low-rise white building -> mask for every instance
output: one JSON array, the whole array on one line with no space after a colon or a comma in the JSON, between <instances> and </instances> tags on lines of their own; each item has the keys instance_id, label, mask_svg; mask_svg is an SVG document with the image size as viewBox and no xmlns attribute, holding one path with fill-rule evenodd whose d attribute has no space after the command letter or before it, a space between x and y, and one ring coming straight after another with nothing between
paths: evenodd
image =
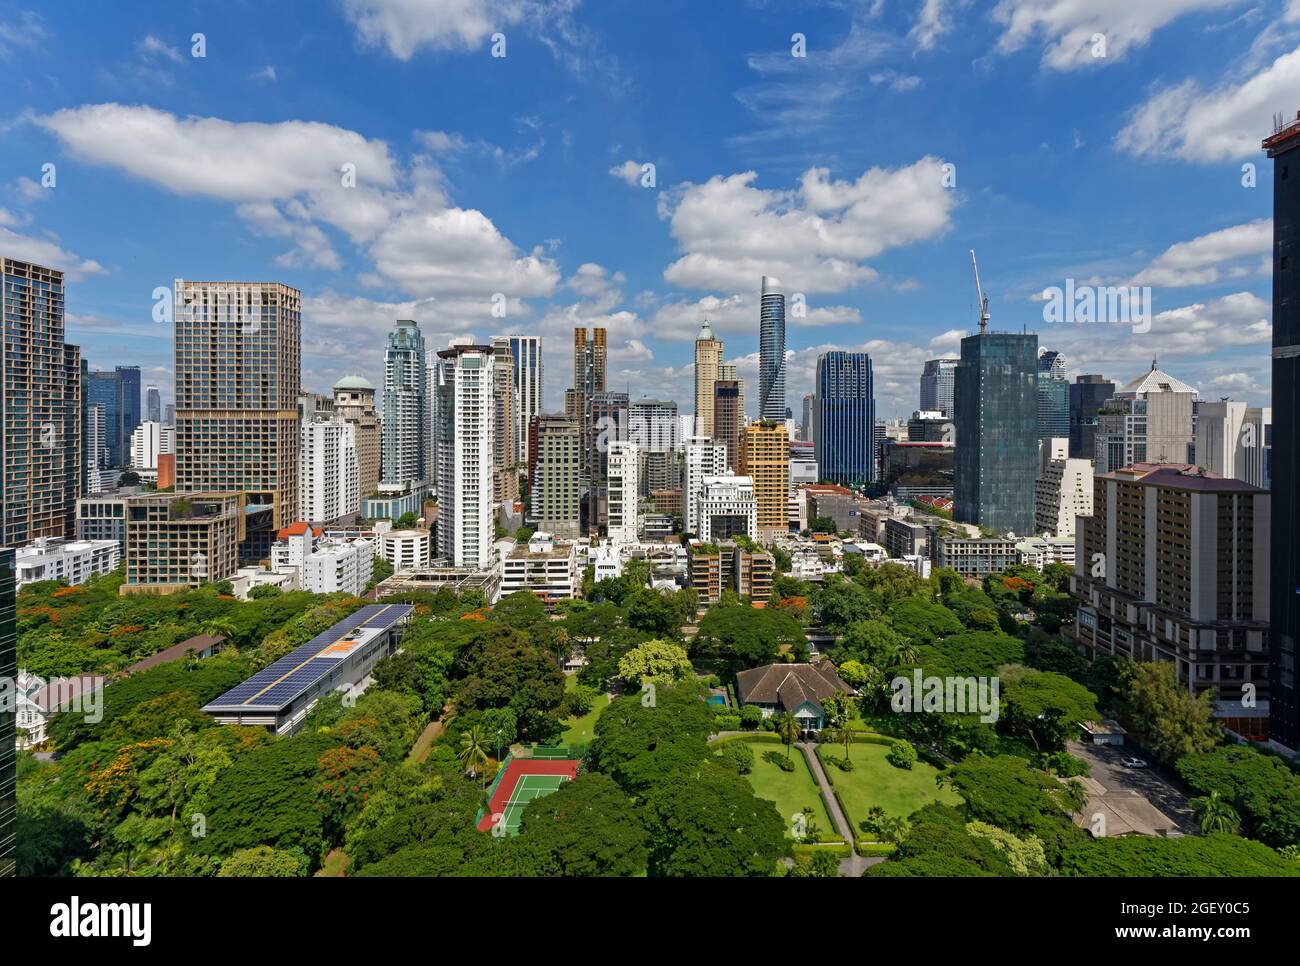
<instances>
[{"instance_id":1,"label":"low-rise white building","mask_svg":"<svg viewBox=\"0 0 1300 966\"><path fill-rule=\"evenodd\" d=\"M234 596L240 600L246 601L250 599L251 593L256 588L266 586L274 587L284 592L302 589L299 570L293 568L268 570L257 565L240 568L229 578Z\"/></svg>"},{"instance_id":2,"label":"low-rise white building","mask_svg":"<svg viewBox=\"0 0 1300 966\"><path fill-rule=\"evenodd\" d=\"M500 596L504 597L524 589L535 594L550 608L557 600L570 600L576 598L580 580L577 543L573 542L557 542L549 532L539 531L534 533L526 546L518 546L503 560Z\"/></svg>"},{"instance_id":3,"label":"low-rise white building","mask_svg":"<svg viewBox=\"0 0 1300 966\"><path fill-rule=\"evenodd\" d=\"M1041 572L1045 566L1056 563L1064 563L1073 567L1076 557L1076 538L1072 536L1042 536L1028 538L1017 543L1016 548L1019 563L1033 567Z\"/></svg>"},{"instance_id":4,"label":"low-rise white building","mask_svg":"<svg viewBox=\"0 0 1300 966\"><path fill-rule=\"evenodd\" d=\"M379 556L392 565L395 571L409 570L428 566L431 561L431 546L430 531L422 529L393 529L383 533L380 538Z\"/></svg>"},{"instance_id":5,"label":"low-rise white building","mask_svg":"<svg viewBox=\"0 0 1300 966\"><path fill-rule=\"evenodd\" d=\"M15 682L14 709L16 713L17 747L22 751L42 744L48 737L48 725L53 716L63 711L83 714L90 720L98 720L102 717L104 678L96 675L85 674L70 678L56 678L48 681L30 673L25 669L20 669Z\"/></svg>"},{"instance_id":6,"label":"low-rise white building","mask_svg":"<svg viewBox=\"0 0 1300 966\"><path fill-rule=\"evenodd\" d=\"M373 575L374 542L359 538L351 540L321 540L306 561L302 579L303 588L314 593L326 594L340 591L359 597L365 590Z\"/></svg>"},{"instance_id":7,"label":"low-rise white building","mask_svg":"<svg viewBox=\"0 0 1300 966\"><path fill-rule=\"evenodd\" d=\"M68 541L61 538L38 538L32 544L15 549L16 587L21 588L37 581L64 580L72 585L81 584L93 576L111 572L121 561L122 548L118 541L109 539Z\"/></svg>"}]
</instances>

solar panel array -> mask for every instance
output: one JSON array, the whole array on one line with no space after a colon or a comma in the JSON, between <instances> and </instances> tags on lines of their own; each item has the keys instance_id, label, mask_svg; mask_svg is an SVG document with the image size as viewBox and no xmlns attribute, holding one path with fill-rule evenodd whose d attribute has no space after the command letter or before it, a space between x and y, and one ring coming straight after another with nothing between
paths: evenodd
<instances>
[{"instance_id":1,"label":"solar panel array","mask_svg":"<svg viewBox=\"0 0 1300 966\"><path fill-rule=\"evenodd\" d=\"M411 605L376 605L366 606L310 640L205 706L204 711L231 710L278 711L330 674L339 664L338 658L320 657L321 652L333 644L362 630L385 631L415 610Z\"/></svg>"}]
</instances>

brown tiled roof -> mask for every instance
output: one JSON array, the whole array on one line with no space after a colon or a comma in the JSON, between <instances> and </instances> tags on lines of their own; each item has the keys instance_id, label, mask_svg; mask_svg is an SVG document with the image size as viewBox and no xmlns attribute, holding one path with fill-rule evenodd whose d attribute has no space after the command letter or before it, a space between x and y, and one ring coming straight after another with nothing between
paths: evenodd
<instances>
[{"instance_id":1,"label":"brown tiled roof","mask_svg":"<svg viewBox=\"0 0 1300 966\"><path fill-rule=\"evenodd\" d=\"M221 635L200 634L156 653L130 666L124 673L128 676L165 663L182 659L191 648L198 654L225 641L225 637Z\"/></svg>"},{"instance_id":2,"label":"brown tiled roof","mask_svg":"<svg viewBox=\"0 0 1300 966\"><path fill-rule=\"evenodd\" d=\"M854 690L840 678L833 664L824 660L813 663L795 664L773 664L737 673L737 690L740 703L778 704L786 710L792 710L806 700L817 704L839 692L854 694Z\"/></svg>"}]
</instances>

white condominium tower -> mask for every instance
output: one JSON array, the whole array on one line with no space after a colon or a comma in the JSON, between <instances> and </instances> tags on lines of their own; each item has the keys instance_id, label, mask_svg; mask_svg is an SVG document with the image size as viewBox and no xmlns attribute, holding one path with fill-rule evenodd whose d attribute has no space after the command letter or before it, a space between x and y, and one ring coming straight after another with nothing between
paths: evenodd
<instances>
[{"instance_id":1,"label":"white condominium tower","mask_svg":"<svg viewBox=\"0 0 1300 966\"><path fill-rule=\"evenodd\" d=\"M360 506L359 465L355 425L341 415L313 417L303 423L300 478L300 516L303 521L315 523L330 523L358 511Z\"/></svg>"},{"instance_id":2,"label":"white condominium tower","mask_svg":"<svg viewBox=\"0 0 1300 966\"><path fill-rule=\"evenodd\" d=\"M761 283L760 322L760 386L759 419L784 421L786 417L785 392L785 296L779 280L763 275Z\"/></svg>"},{"instance_id":3,"label":"white condominium tower","mask_svg":"<svg viewBox=\"0 0 1300 966\"><path fill-rule=\"evenodd\" d=\"M683 489L683 523L685 532L698 535L698 500L704 486L705 478L725 475L728 470L726 444L701 436L688 438L686 448L685 485Z\"/></svg>"},{"instance_id":4,"label":"white condominium tower","mask_svg":"<svg viewBox=\"0 0 1300 966\"><path fill-rule=\"evenodd\" d=\"M636 443L625 440L609 441L607 454L608 462L607 482L608 490L608 537L616 544L632 544L638 542L640 525L639 502L639 449Z\"/></svg>"},{"instance_id":5,"label":"white condominium tower","mask_svg":"<svg viewBox=\"0 0 1300 966\"><path fill-rule=\"evenodd\" d=\"M459 345L439 352L436 373L437 412L433 436L436 441L438 495L437 555L453 566L484 570L492 566L495 531L493 509L493 445L494 435L493 352L491 345Z\"/></svg>"}]
</instances>

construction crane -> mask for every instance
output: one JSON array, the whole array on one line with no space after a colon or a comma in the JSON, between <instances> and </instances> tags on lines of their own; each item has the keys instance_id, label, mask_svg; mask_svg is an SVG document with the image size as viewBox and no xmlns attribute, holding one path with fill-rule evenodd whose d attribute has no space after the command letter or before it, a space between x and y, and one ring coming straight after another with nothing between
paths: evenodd
<instances>
[{"instance_id":1,"label":"construction crane","mask_svg":"<svg viewBox=\"0 0 1300 966\"><path fill-rule=\"evenodd\" d=\"M979 330L981 335L985 334L990 316L988 306L988 298L983 294L978 271L975 251L972 247L970 251L980 309Z\"/></svg>"}]
</instances>

